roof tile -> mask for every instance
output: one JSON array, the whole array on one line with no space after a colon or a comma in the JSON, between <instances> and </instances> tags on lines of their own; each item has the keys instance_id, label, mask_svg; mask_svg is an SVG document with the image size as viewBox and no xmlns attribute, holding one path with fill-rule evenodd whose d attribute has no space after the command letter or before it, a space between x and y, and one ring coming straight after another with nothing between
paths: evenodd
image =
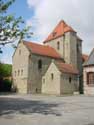
<instances>
[{"instance_id":1,"label":"roof tile","mask_svg":"<svg viewBox=\"0 0 94 125\"><path fill-rule=\"evenodd\" d=\"M76 32L71 28L73 27L68 26L63 20L59 22L59 23L53 31L47 38L44 42L44 43L49 42L49 41L61 36L65 34L63 33L70 32L68 31Z\"/></svg>"},{"instance_id":2,"label":"roof tile","mask_svg":"<svg viewBox=\"0 0 94 125\"><path fill-rule=\"evenodd\" d=\"M42 45L35 43L24 41L23 43L33 52L31 53L38 54L44 56L46 56L54 58L59 58L60 60L61 56L55 51L55 49L49 46L43 45Z\"/></svg>"},{"instance_id":3,"label":"roof tile","mask_svg":"<svg viewBox=\"0 0 94 125\"><path fill-rule=\"evenodd\" d=\"M77 67L76 69L73 65L64 63L59 61L56 62L58 63L56 63L58 67L61 72L65 73L78 74L79 73L77 69Z\"/></svg>"}]
</instances>

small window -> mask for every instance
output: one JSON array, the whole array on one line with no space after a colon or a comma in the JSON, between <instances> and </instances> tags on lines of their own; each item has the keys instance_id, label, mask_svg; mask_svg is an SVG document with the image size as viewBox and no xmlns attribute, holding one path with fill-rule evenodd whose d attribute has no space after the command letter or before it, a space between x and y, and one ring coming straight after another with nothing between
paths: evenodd
<instances>
[{"instance_id":1,"label":"small window","mask_svg":"<svg viewBox=\"0 0 94 125\"><path fill-rule=\"evenodd\" d=\"M15 77L16 75L16 70L15 72Z\"/></svg>"},{"instance_id":2,"label":"small window","mask_svg":"<svg viewBox=\"0 0 94 125\"><path fill-rule=\"evenodd\" d=\"M87 75L87 84L89 85L91 85L89 84L94 85L94 72L88 72Z\"/></svg>"},{"instance_id":3,"label":"small window","mask_svg":"<svg viewBox=\"0 0 94 125\"><path fill-rule=\"evenodd\" d=\"M51 80L55 79L54 78L54 74L52 72L51 74Z\"/></svg>"},{"instance_id":4,"label":"small window","mask_svg":"<svg viewBox=\"0 0 94 125\"><path fill-rule=\"evenodd\" d=\"M71 79L72 80L70 76L69 78L69 83L71 83Z\"/></svg>"},{"instance_id":5,"label":"small window","mask_svg":"<svg viewBox=\"0 0 94 125\"><path fill-rule=\"evenodd\" d=\"M60 47L60 42L57 42L57 48L59 51Z\"/></svg>"},{"instance_id":6,"label":"small window","mask_svg":"<svg viewBox=\"0 0 94 125\"><path fill-rule=\"evenodd\" d=\"M63 41L65 41L65 35L63 35Z\"/></svg>"},{"instance_id":7,"label":"small window","mask_svg":"<svg viewBox=\"0 0 94 125\"><path fill-rule=\"evenodd\" d=\"M23 75L23 70L21 70L21 75Z\"/></svg>"},{"instance_id":8,"label":"small window","mask_svg":"<svg viewBox=\"0 0 94 125\"><path fill-rule=\"evenodd\" d=\"M42 60L39 60L38 63L38 69L42 69Z\"/></svg>"},{"instance_id":9,"label":"small window","mask_svg":"<svg viewBox=\"0 0 94 125\"><path fill-rule=\"evenodd\" d=\"M36 92L37 94L38 90L36 87Z\"/></svg>"},{"instance_id":10,"label":"small window","mask_svg":"<svg viewBox=\"0 0 94 125\"><path fill-rule=\"evenodd\" d=\"M20 70L18 70L18 77L20 73Z\"/></svg>"},{"instance_id":11,"label":"small window","mask_svg":"<svg viewBox=\"0 0 94 125\"><path fill-rule=\"evenodd\" d=\"M19 55L21 55L21 48L19 51Z\"/></svg>"},{"instance_id":12,"label":"small window","mask_svg":"<svg viewBox=\"0 0 94 125\"><path fill-rule=\"evenodd\" d=\"M43 78L43 83L45 83L45 78Z\"/></svg>"}]
</instances>

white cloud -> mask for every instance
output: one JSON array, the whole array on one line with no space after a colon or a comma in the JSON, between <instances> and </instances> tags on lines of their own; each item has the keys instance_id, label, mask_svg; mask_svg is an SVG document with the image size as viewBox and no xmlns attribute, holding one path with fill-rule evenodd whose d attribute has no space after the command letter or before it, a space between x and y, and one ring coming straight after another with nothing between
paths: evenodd
<instances>
[{"instance_id":1,"label":"white cloud","mask_svg":"<svg viewBox=\"0 0 94 125\"><path fill-rule=\"evenodd\" d=\"M27 24L28 23L32 22L32 25L34 29L35 36L39 37L39 40L44 40L53 29L60 20L62 19L64 20L76 30L80 36L84 41L83 44L83 48L85 52L89 53L94 46L94 24L93 26L94 18L94 0L59 0L27 0L29 7L35 7L34 16L30 19L27 20Z\"/></svg>"},{"instance_id":2,"label":"white cloud","mask_svg":"<svg viewBox=\"0 0 94 125\"><path fill-rule=\"evenodd\" d=\"M41 1L42 0L27 0L27 5L28 3L29 8L36 7L38 6Z\"/></svg>"}]
</instances>

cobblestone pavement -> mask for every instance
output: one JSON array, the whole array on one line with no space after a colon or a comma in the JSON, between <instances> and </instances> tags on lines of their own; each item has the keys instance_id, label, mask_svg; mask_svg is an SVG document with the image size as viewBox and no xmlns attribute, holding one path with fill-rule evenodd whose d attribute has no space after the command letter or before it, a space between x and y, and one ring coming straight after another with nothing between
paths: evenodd
<instances>
[{"instance_id":1,"label":"cobblestone pavement","mask_svg":"<svg viewBox=\"0 0 94 125\"><path fill-rule=\"evenodd\" d=\"M62 97L52 96L34 95L5 95L7 96L2 95L1 97L0 95L0 125L94 125L94 96L74 96Z\"/></svg>"}]
</instances>

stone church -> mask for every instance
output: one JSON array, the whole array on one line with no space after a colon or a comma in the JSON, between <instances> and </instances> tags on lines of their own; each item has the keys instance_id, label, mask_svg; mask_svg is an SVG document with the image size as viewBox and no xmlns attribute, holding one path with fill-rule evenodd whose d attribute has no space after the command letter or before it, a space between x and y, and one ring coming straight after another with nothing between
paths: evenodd
<instances>
[{"instance_id":1,"label":"stone church","mask_svg":"<svg viewBox=\"0 0 94 125\"><path fill-rule=\"evenodd\" d=\"M14 53L13 56L13 87L15 87L19 93L35 93L54 94L58 95L63 94L72 94L75 92L79 91L79 87L82 77L81 78L83 69L82 68L82 64L85 60L85 55L82 55L82 40L78 36L76 31L62 20L59 23L52 32L45 40L42 45L33 42L23 41L19 43L18 42L17 48Z\"/></svg>"}]
</instances>

